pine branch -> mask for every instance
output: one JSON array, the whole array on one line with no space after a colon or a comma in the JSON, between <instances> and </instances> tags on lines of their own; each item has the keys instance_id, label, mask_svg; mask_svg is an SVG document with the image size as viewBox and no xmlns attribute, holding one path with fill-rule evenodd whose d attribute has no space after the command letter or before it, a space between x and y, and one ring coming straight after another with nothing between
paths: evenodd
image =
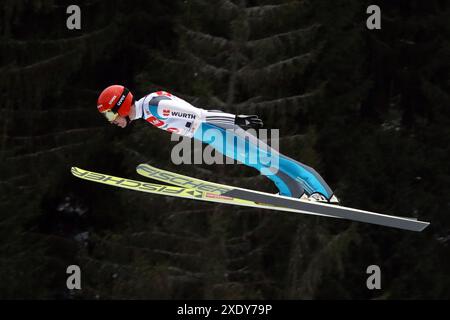
<instances>
[{"instance_id":1,"label":"pine branch","mask_svg":"<svg viewBox=\"0 0 450 320\"><path fill-rule=\"evenodd\" d=\"M157 249L153 249L152 252L160 254L163 256L165 256L176 259L180 259L188 258L186 259L204 260L208 258L204 257L201 253L198 252L195 254L180 252L176 252L165 250Z\"/></svg>"},{"instance_id":2,"label":"pine branch","mask_svg":"<svg viewBox=\"0 0 450 320\"><path fill-rule=\"evenodd\" d=\"M262 38L248 41L247 46L253 49L259 49L266 48L271 46L284 44L289 43L289 44L307 38L308 40L313 35L318 32L321 27L321 24L314 24L305 28L301 28L285 32L272 35Z\"/></svg>"},{"instance_id":3,"label":"pine branch","mask_svg":"<svg viewBox=\"0 0 450 320\"><path fill-rule=\"evenodd\" d=\"M195 48L196 47L203 45L207 47L209 52L211 50L218 51L228 50L231 44L230 40L226 39L222 37L215 36L198 31L195 31L183 26L180 26L181 29L189 39L190 42L193 42Z\"/></svg>"},{"instance_id":4,"label":"pine branch","mask_svg":"<svg viewBox=\"0 0 450 320\"><path fill-rule=\"evenodd\" d=\"M312 46L312 42L317 38L321 26L318 24L313 24L311 26L290 31L273 35L263 38L246 42L245 46L249 49L250 55L256 59L266 61L277 57L295 54L306 50Z\"/></svg>"},{"instance_id":5,"label":"pine branch","mask_svg":"<svg viewBox=\"0 0 450 320\"><path fill-rule=\"evenodd\" d=\"M303 3L299 1L294 1L292 2L285 3L273 5L263 5L245 8L246 15L250 18L258 18L263 19L268 17L266 16L271 16L279 14L281 12L291 11L298 9L298 6Z\"/></svg>"},{"instance_id":6,"label":"pine branch","mask_svg":"<svg viewBox=\"0 0 450 320\"><path fill-rule=\"evenodd\" d=\"M135 232L129 235L127 238L142 240L142 238L150 243L152 243L154 239L165 239L176 240L182 242L186 241L204 245L205 239L196 235L191 235L187 236L186 234L178 233L171 233L160 231L155 230L150 232Z\"/></svg>"},{"instance_id":7,"label":"pine branch","mask_svg":"<svg viewBox=\"0 0 450 320\"><path fill-rule=\"evenodd\" d=\"M32 64L20 67L16 66L12 68L8 68L7 73L8 76L11 76L12 74L19 73L26 73L31 71L34 69L45 69L58 63L59 62L69 58L71 56L75 56L77 51L73 50L68 52L67 52L53 56L44 60L42 60Z\"/></svg>"},{"instance_id":8,"label":"pine branch","mask_svg":"<svg viewBox=\"0 0 450 320\"><path fill-rule=\"evenodd\" d=\"M227 76L230 74L230 71L223 67L217 67L210 64L209 64L205 61L199 57L191 53L187 52L186 54L192 65L193 63L195 70L197 70L203 74L213 78L217 81L221 81Z\"/></svg>"},{"instance_id":9,"label":"pine branch","mask_svg":"<svg viewBox=\"0 0 450 320\"><path fill-rule=\"evenodd\" d=\"M55 136L65 135L69 135L81 133L91 134L91 131L95 130L97 133L99 129L104 129L104 125L99 127L79 128L63 130L63 131L52 132L39 135L23 136L8 136L8 135L5 137L12 141L19 140L17 141L26 140L24 141L33 140L35 144L37 139L51 138L55 138Z\"/></svg>"},{"instance_id":10,"label":"pine branch","mask_svg":"<svg viewBox=\"0 0 450 320\"><path fill-rule=\"evenodd\" d=\"M236 4L229 0L219 0L218 3L218 5L221 11L226 11L230 13L235 13L239 8Z\"/></svg>"},{"instance_id":11,"label":"pine branch","mask_svg":"<svg viewBox=\"0 0 450 320\"><path fill-rule=\"evenodd\" d=\"M180 275L194 279L202 279L206 277L207 275L206 273L202 272L191 272L191 271L180 268L178 267L171 266L167 267L167 270L176 274L176 275Z\"/></svg>"},{"instance_id":12,"label":"pine branch","mask_svg":"<svg viewBox=\"0 0 450 320\"><path fill-rule=\"evenodd\" d=\"M196 214L203 213L209 213L210 211L210 209L192 209L190 210L186 210L172 211L171 214L165 219L170 220L175 219L180 215ZM197 234L196 236L198 236Z\"/></svg>"},{"instance_id":13,"label":"pine branch","mask_svg":"<svg viewBox=\"0 0 450 320\"><path fill-rule=\"evenodd\" d=\"M217 106L217 108L225 108L227 104L218 97L213 95L214 96L210 96L209 99L210 100L212 105Z\"/></svg>"},{"instance_id":14,"label":"pine branch","mask_svg":"<svg viewBox=\"0 0 450 320\"><path fill-rule=\"evenodd\" d=\"M187 63L188 62L169 58L166 57L161 54L154 51L149 51L148 56L151 60L155 60L155 63L159 65L163 65L165 68L170 67L170 68L179 72L181 69L181 71L186 70L187 64Z\"/></svg>"},{"instance_id":15,"label":"pine branch","mask_svg":"<svg viewBox=\"0 0 450 320\"><path fill-rule=\"evenodd\" d=\"M90 45L102 42L107 34L111 34L115 29L116 27L113 23L103 28L75 37L46 40L20 40L8 38L1 42L0 49L5 50L12 50L27 51L31 48L37 52L41 51L48 52L56 50L61 51L66 51L72 49L77 49L73 47L81 48L80 43L89 43Z\"/></svg>"},{"instance_id":16,"label":"pine branch","mask_svg":"<svg viewBox=\"0 0 450 320\"><path fill-rule=\"evenodd\" d=\"M257 226L250 230L236 237L234 237L227 239L227 243L230 243L231 246L233 242L243 242L241 241L247 242L250 237L254 237L258 232L262 231L269 225L270 221L270 220L267 215L262 218L262 221L259 222Z\"/></svg>"},{"instance_id":17,"label":"pine branch","mask_svg":"<svg viewBox=\"0 0 450 320\"><path fill-rule=\"evenodd\" d=\"M86 141L81 142L69 144L56 147L44 150L40 150L35 152L9 157L8 156L7 160L14 160L14 161L27 159L30 158L39 156L51 153L60 152L65 149L70 148L74 148L84 146L86 145Z\"/></svg>"},{"instance_id":18,"label":"pine branch","mask_svg":"<svg viewBox=\"0 0 450 320\"><path fill-rule=\"evenodd\" d=\"M247 75L248 74L258 77L258 75L266 74L269 76L282 72L285 74L286 69L291 68L295 70L300 69L298 68L303 67L312 61L314 57L314 53L307 53L299 55L289 58L258 68L252 68L250 69L247 65L239 70L239 73Z\"/></svg>"},{"instance_id":19,"label":"pine branch","mask_svg":"<svg viewBox=\"0 0 450 320\"><path fill-rule=\"evenodd\" d=\"M282 60L262 67L247 65L241 68L238 73L240 83L241 83L249 90L255 90L256 88L267 87L271 85L281 85L284 83L289 83L294 76L302 74L306 69L315 59L315 54L311 53L308 53Z\"/></svg>"},{"instance_id":20,"label":"pine branch","mask_svg":"<svg viewBox=\"0 0 450 320\"><path fill-rule=\"evenodd\" d=\"M20 183L21 180L26 179L31 175L29 174L18 174L20 175L10 177L5 179L0 180L0 184L5 184L12 185L15 183Z\"/></svg>"},{"instance_id":21,"label":"pine branch","mask_svg":"<svg viewBox=\"0 0 450 320\"><path fill-rule=\"evenodd\" d=\"M310 105L310 101L318 95L318 91L314 91L314 92L282 98L271 100L256 103L252 103L246 107L251 110L264 109L268 108L273 109L292 107L297 108L304 108Z\"/></svg>"}]
</instances>

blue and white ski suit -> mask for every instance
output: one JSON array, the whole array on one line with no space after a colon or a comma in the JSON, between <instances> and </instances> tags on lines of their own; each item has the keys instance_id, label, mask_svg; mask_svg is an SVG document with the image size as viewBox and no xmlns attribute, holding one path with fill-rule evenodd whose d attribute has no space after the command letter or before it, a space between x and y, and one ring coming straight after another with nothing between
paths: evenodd
<instances>
[{"instance_id":1,"label":"blue and white ski suit","mask_svg":"<svg viewBox=\"0 0 450 320\"><path fill-rule=\"evenodd\" d=\"M281 154L235 124L236 115L217 111L210 111L193 106L184 100L164 91L158 91L150 94L135 102L135 117L130 120L143 119L161 129L187 137L193 138L209 145L222 154L258 170L264 175L275 183L281 195L299 198L304 193L309 196L314 193L319 193L328 199L332 197L333 193L331 189L318 173L312 168ZM273 159L274 156L278 156L276 164L265 161L259 161L259 159ZM221 134L221 139L214 138L207 132L214 129L214 135ZM259 157L248 157L257 153ZM232 133L232 139L229 138Z\"/></svg>"}]
</instances>

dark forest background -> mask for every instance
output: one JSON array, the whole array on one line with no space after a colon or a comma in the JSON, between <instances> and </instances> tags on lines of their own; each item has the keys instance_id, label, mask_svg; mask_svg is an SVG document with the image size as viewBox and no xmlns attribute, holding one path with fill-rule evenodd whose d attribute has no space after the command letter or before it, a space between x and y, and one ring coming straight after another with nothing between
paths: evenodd
<instances>
[{"instance_id":1,"label":"dark forest background","mask_svg":"<svg viewBox=\"0 0 450 320\"><path fill-rule=\"evenodd\" d=\"M0 298L127 299L219 298L228 299L381 299L450 298L450 2L441 0L379 1L342 0L338 1L236 0L116 1L96 0L81 2L82 30L70 31L66 27L68 1L17 1L2 1L0 13ZM124 130L108 125L96 110L96 98L104 87L117 83L126 85L138 97L163 88L199 107L246 114L259 114L267 128L280 128L280 151L318 169L345 205L390 214L416 217L432 223L422 234L359 223L161 197L113 188L75 179L70 173L70 166L139 179L134 167L142 162L209 180L274 192L274 186L245 166L175 166L170 163L171 136L144 123L134 123ZM82 269L82 291L66 290L66 268L75 263ZM369 291L366 287L366 266L378 264L382 272L382 290ZM366 29L366 8L373 3L381 6L382 30Z\"/></svg>"}]
</instances>

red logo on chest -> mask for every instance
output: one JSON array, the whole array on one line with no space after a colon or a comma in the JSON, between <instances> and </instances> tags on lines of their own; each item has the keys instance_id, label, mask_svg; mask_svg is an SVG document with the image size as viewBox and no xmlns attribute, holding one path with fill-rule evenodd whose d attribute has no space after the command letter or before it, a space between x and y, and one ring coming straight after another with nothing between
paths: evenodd
<instances>
[{"instance_id":1,"label":"red logo on chest","mask_svg":"<svg viewBox=\"0 0 450 320\"><path fill-rule=\"evenodd\" d=\"M159 127L164 125L164 121L162 121L153 116L150 117L145 120L147 121L153 125L157 127Z\"/></svg>"}]
</instances>

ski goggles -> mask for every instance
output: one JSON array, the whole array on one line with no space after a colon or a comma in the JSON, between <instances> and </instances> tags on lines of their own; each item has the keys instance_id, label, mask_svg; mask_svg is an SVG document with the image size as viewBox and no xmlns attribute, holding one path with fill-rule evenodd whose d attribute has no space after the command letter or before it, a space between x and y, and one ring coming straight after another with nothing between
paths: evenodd
<instances>
[{"instance_id":1,"label":"ski goggles","mask_svg":"<svg viewBox=\"0 0 450 320\"><path fill-rule=\"evenodd\" d=\"M118 113L114 112L110 109L103 111L102 114L107 120L107 121L112 122L117 119L117 118L119 115Z\"/></svg>"}]
</instances>

